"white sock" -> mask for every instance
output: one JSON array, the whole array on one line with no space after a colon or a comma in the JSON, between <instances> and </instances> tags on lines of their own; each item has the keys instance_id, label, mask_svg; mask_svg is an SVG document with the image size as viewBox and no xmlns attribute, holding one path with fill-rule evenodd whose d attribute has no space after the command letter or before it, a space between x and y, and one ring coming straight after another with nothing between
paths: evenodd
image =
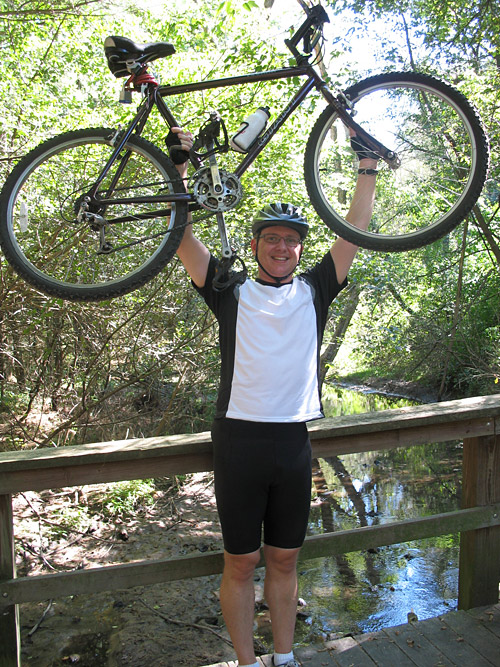
<instances>
[{"instance_id":1,"label":"white sock","mask_svg":"<svg viewBox=\"0 0 500 667\"><path fill-rule=\"evenodd\" d=\"M276 653L275 651L273 658L274 666L279 667L280 665L284 665L288 662L294 660L294 655L292 650L291 652L290 652L286 654Z\"/></svg>"},{"instance_id":2,"label":"white sock","mask_svg":"<svg viewBox=\"0 0 500 667\"><path fill-rule=\"evenodd\" d=\"M259 662L255 662L250 665L240 665L238 662L238 667L260 667L258 663Z\"/></svg>"}]
</instances>

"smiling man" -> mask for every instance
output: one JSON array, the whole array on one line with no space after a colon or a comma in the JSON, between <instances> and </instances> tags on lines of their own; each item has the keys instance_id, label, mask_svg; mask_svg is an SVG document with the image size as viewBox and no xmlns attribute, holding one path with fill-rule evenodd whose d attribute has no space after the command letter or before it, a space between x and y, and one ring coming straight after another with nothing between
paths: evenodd
<instances>
[{"instance_id":1,"label":"smiling man","mask_svg":"<svg viewBox=\"0 0 500 667\"><path fill-rule=\"evenodd\" d=\"M221 357L221 375L215 418L212 427L215 490L224 543L224 570L221 583L220 599L223 615L237 655L239 667L258 667L253 644L254 598L254 570L259 561L262 538L266 569L264 592L270 610L275 651L273 661L275 666L298 667L292 650L297 606L297 558L307 530L311 487L311 450L306 423L323 416L318 381L320 348L330 304L347 282L346 277L358 248L339 238L318 264L294 277L308 231L308 222L296 206L277 202L265 206L253 220L251 248L258 265L257 277L221 291L211 287L219 263L188 226L177 252L196 288L218 320ZM354 225L366 230L371 218L375 193L377 157L353 138L353 147L359 158L358 182L347 218ZM173 127L185 151L192 147L191 133ZM186 167L178 165L181 176L186 177Z\"/></svg>"}]
</instances>

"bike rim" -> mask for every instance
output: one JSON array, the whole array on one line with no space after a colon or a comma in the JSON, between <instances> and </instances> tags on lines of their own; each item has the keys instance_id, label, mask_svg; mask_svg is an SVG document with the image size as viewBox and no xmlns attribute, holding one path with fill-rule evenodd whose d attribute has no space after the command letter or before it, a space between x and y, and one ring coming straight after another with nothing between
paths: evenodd
<instances>
[{"instance_id":1,"label":"bike rim","mask_svg":"<svg viewBox=\"0 0 500 667\"><path fill-rule=\"evenodd\" d=\"M388 147L394 149L402 159L400 168L392 171L383 161L379 161L377 181L377 195L370 230L362 233L366 239L400 242L423 235L432 235L434 230L447 224L449 229L457 224L464 202L470 191L477 168L477 146L472 124L463 108L445 93L414 81L378 82L354 92L352 99L355 111L355 120ZM335 114L324 127L318 141L314 163L319 191L329 215L341 219L342 225L356 229L345 220L357 179L357 161L350 147L350 136Z\"/></svg>"},{"instance_id":2,"label":"bike rim","mask_svg":"<svg viewBox=\"0 0 500 667\"><path fill-rule=\"evenodd\" d=\"M105 238L110 252L99 254L100 231L98 227L76 221L78 202L97 177L112 152L108 138L96 134L76 139L72 137L40 155L21 173L8 206L9 234L17 255L28 272L55 286L78 290L111 288L148 269L149 265L156 263L175 226L177 212L175 203L170 204L171 218L133 219L125 224L110 224L105 226ZM170 193L174 191L168 175L161 162L135 141L126 147L131 150L131 157L118 183L120 197L143 196L158 194L159 189ZM137 205L117 205L107 207L106 218L113 219L120 216L133 217L161 207L157 204L144 204ZM110 176L103 182L100 192L105 193ZM121 182L134 185L121 188Z\"/></svg>"}]
</instances>

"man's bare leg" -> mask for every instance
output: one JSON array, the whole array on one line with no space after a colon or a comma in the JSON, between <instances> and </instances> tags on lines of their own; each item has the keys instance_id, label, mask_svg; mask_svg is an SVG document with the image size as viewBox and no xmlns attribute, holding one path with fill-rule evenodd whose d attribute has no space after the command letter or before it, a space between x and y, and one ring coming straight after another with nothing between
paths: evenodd
<instances>
[{"instance_id":1,"label":"man's bare leg","mask_svg":"<svg viewBox=\"0 0 500 667\"><path fill-rule=\"evenodd\" d=\"M300 549L285 549L264 545L264 552L266 563L266 571L264 591L265 598L270 610L275 652L284 654L292 651L296 618L298 594L297 573L297 562Z\"/></svg>"},{"instance_id":2,"label":"man's bare leg","mask_svg":"<svg viewBox=\"0 0 500 667\"><path fill-rule=\"evenodd\" d=\"M224 570L221 583L220 594L221 607L225 622L236 652L239 664L244 665L249 665L256 662L253 638L253 628L255 609L254 570L260 559L260 550L248 554L240 555L229 554L226 550L224 554Z\"/></svg>"}]
</instances>

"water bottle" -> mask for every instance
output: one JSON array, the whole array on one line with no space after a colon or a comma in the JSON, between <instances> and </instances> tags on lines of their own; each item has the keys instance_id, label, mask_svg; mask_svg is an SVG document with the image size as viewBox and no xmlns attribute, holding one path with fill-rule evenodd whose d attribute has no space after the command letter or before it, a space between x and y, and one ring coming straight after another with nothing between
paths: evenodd
<instances>
[{"instance_id":1,"label":"water bottle","mask_svg":"<svg viewBox=\"0 0 500 667\"><path fill-rule=\"evenodd\" d=\"M231 147L236 151L246 153L264 129L270 116L269 109L266 107L260 107L244 121L243 121L236 134L230 140Z\"/></svg>"}]
</instances>

